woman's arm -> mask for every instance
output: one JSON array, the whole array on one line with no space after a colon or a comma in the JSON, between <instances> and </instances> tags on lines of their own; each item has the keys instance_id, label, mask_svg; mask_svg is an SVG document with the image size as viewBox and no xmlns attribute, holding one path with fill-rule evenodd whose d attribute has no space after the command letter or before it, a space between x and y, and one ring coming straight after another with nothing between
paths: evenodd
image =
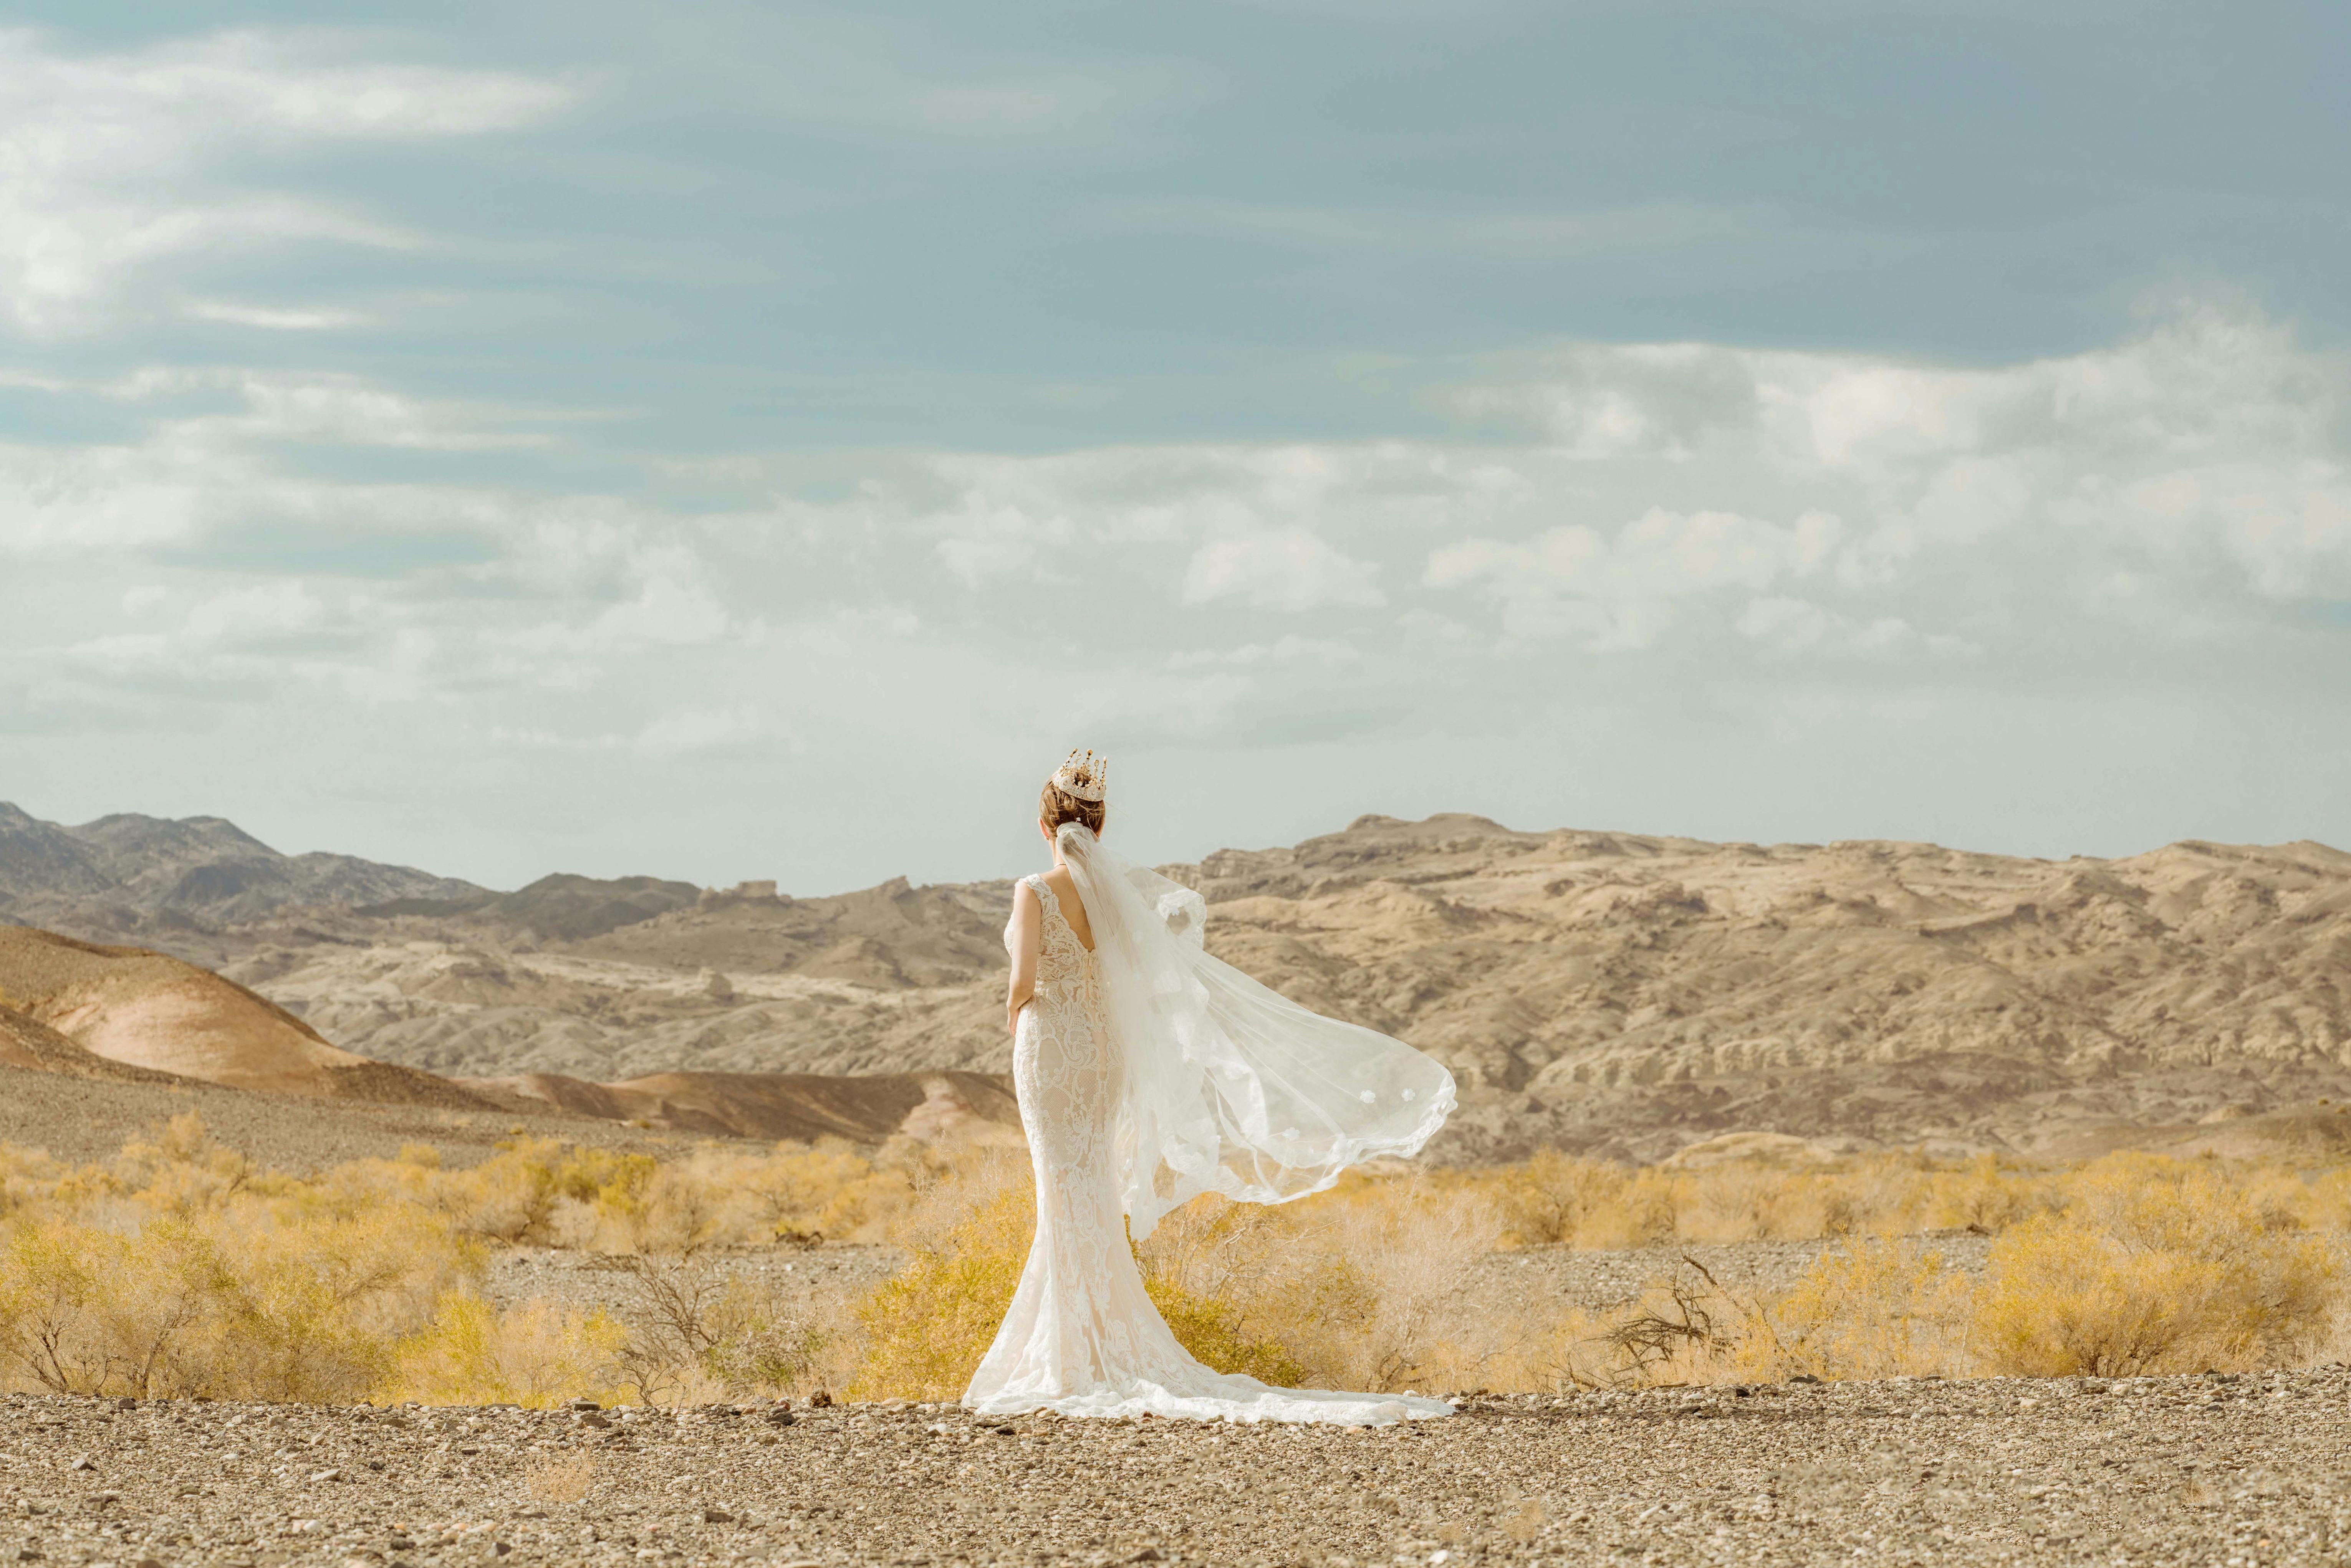
<instances>
[{"instance_id":1,"label":"woman's arm","mask_svg":"<svg viewBox=\"0 0 2351 1568\"><path fill-rule=\"evenodd\" d=\"M1017 1033L1019 1011L1033 998L1041 938L1041 905L1033 889L1024 882L1016 884L1010 935L1008 943L1012 959L1007 996L1008 1030Z\"/></svg>"}]
</instances>

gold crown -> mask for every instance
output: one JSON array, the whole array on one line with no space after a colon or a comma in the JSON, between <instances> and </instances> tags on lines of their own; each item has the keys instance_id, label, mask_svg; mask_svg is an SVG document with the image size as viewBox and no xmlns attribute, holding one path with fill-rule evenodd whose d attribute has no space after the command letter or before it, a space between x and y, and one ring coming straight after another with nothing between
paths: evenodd
<instances>
[{"instance_id":1,"label":"gold crown","mask_svg":"<svg viewBox=\"0 0 2351 1568\"><path fill-rule=\"evenodd\" d=\"M1058 789L1078 800L1092 803L1101 803L1106 798L1107 758L1097 758L1089 748L1081 757L1074 748L1065 762L1053 775L1051 781Z\"/></svg>"}]
</instances>

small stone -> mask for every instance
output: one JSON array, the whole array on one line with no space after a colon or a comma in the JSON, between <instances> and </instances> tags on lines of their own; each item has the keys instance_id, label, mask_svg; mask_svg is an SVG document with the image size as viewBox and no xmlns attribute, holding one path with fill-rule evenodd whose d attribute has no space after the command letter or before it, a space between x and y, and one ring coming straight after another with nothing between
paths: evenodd
<instances>
[{"instance_id":1,"label":"small stone","mask_svg":"<svg viewBox=\"0 0 2351 1568\"><path fill-rule=\"evenodd\" d=\"M704 1523L734 1523L734 1516L726 1511L720 1508L705 1506L701 1511Z\"/></svg>"},{"instance_id":2,"label":"small stone","mask_svg":"<svg viewBox=\"0 0 2351 1568\"><path fill-rule=\"evenodd\" d=\"M75 1457L68 1468L72 1471L94 1471L96 1468L89 1455L85 1454Z\"/></svg>"},{"instance_id":3,"label":"small stone","mask_svg":"<svg viewBox=\"0 0 2351 1568\"><path fill-rule=\"evenodd\" d=\"M329 1469L312 1474L309 1478L309 1484L317 1484L340 1481L344 1479L342 1470L339 1469Z\"/></svg>"}]
</instances>

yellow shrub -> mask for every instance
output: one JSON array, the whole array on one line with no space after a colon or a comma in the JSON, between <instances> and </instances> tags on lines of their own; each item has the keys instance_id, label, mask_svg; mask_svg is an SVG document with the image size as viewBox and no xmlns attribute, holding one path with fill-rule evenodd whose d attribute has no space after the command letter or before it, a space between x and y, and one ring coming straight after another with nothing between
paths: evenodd
<instances>
[{"instance_id":1,"label":"yellow shrub","mask_svg":"<svg viewBox=\"0 0 2351 1568\"><path fill-rule=\"evenodd\" d=\"M627 1380L620 1361L627 1331L601 1310L585 1312L537 1300L504 1312L477 1297L452 1293L443 1296L430 1323L393 1347L386 1375L372 1393L378 1402L414 1401L429 1405L513 1404L544 1409L574 1398L591 1398L605 1405L633 1402L638 1393Z\"/></svg>"},{"instance_id":2,"label":"yellow shrub","mask_svg":"<svg viewBox=\"0 0 2351 1568\"><path fill-rule=\"evenodd\" d=\"M1907 1241L1876 1239L1825 1250L1772 1314L1780 1327L1769 1344L1771 1375L1804 1373L1827 1378L1950 1375L1965 1365L1970 1286L1967 1278L1948 1269L1940 1254Z\"/></svg>"},{"instance_id":3,"label":"yellow shrub","mask_svg":"<svg viewBox=\"0 0 2351 1568\"><path fill-rule=\"evenodd\" d=\"M1619 1208L1632 1174L1624 1167L1570 1156L1555 1149L1541 1149L1521 1163L1492 1171L1483 1185L1496 1205L1508 1239L1516 1245L1575 1244L1594 1220Z\"/></svg>"},{"instance_id":4,"label":"yellow shrub","mask_svg":"<svg viewBox=\"0 0 2351 1568\"><path fill-rule=\"evenodd\" d=\"M2046 1184L2021 1173L2003 1169L1994 1155L1988 1154L1976 1157L1960 1169L1938 1172L1931 1176L1931 1192L1927 1211L1931 1224L1947 1228L1971 1228L1994 1235L2048 1207L2054 1199Z\"/></svg>"},{"instance_id":5,"label":"yellow shrub","mask_svg":"<svg viewBox=\"0 0 2351 1568\"><path fill-rule=\"evenodd\" d=\"M1252 1334L1240 1311L1229 1302L1194 1296L1169 1283L1147 1281L1148 1294L1176 1339L1194 1358L1218 1372L1244 1374L1274 1385L1295 1387L1306 1379L1306 1368L1281 1341Z\"/></svg>"},{"instance_id":6,"label":"yellow shrub","mask_svg":"<svg viewBox=\"0 0 2351 1568\"><path fill-rule=\"evenodd\" d=\"M247 1203L234 1210L157 1218L129 1233L61 1221L17 1221L7 1227L0 1286L0 1361L19 1375L60 1391L141 1396L334 1400L358 1397L385 1365L392 1337L444 1285L465 1271L472 1260L434 1219L413 1211L389 1210L346 1221Z\"/></svg>"},{"instance_id":7,"label":"yellow shrub","mask_svg":"<svg viewBox=\"0 0 2351 1568\"><path fill-rule=\"evenodd\" d=\"M2110 1155L2085 1171L2065 1213L2039 1218L2010 1229L1995 1244L1975 1317L1978 1345L1992 1369L2030 1375L2130 1375L2279 1364L2324 1333L2335 1298L2337 1264L2325 1248L2311 1237L2272 1230L2246 1193L2208 1166L2140 1155Z\"/></svg>"},{"instance_id":8,"label":"yellow shrub","mask_svg":"<svg viewBox=\"0 0 2351 1568\"><path fill-rule=\"evenodd\" d=\"M855 1314L866 1335L865 1355L852 1392L861 1397L960 1398L998 1330L1016 1289L1033 1230L1033 1203L1027 1186L1007 1185L946 1228L943 1235L915 1240L909 1265L859 1302Z\"/></svg>"}]
</instances>

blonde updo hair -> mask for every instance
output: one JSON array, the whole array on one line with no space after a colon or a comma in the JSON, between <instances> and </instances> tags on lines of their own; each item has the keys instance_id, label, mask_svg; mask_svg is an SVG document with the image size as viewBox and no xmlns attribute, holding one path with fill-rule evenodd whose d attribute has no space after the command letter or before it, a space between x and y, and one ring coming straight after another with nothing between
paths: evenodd
<instances>
[{"instance_id":1,"label":"blonde updo hair","mask_svg":"<svg viewBox=\"0 0 2351 1568\"><path fill-rule=\"evenodd\" d=\"M1056 831L1065 822L1081 822L1098 836L1102 831L1106 812L1105 802L1082 800L1062 789L1049 779L1040 793L1040 820L1050 831Z\"/></svg>"}]
</instances>

